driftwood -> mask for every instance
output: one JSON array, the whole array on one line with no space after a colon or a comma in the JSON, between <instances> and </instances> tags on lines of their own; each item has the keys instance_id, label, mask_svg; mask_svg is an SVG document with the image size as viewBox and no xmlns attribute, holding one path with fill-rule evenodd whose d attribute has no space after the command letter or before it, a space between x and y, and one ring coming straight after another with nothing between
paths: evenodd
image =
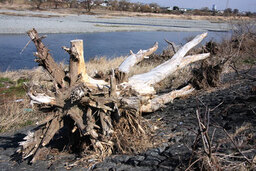
<instances>
[{"instance_id":1,"label":"driftwood","mask_svg":"<svg viewBox=\"0 0 256 171\"><path fill-rule=\"evenodd\" d=\"M51 75L58 85L55 92L56 96L52 97L45 95L28 92L28 96L36 103L42 104L45 106L51 106L52 111L46 119L39 124L37 128L33 130L25 137L23 142L20 142L21 148L19 152L25 160L29 156L32 163L37 160L42 148L48 145L61 128L65 127L69 130L68 135L70 138L69 146L78 146L87 150L91 150L103 157L112 154L114 149L123 152L128 148L121 142L122 137L118 137L116 133L127 131L134 137L138 136L140 137L147 134L145 127L141 122L141 114L144 112L154 112L163 106L167 103L172 102L175 98L184 96L192 93L195 89L190 84L179 90L175 90L169 93L158 95L157 96L153 86L172 74L174 72L194 62L205 59L211 55L209 53L190 56L185 56L188 51L202 41L206 37L207 33L199 35L179 49L175 55L170 59L147 73L135 75L129 78L127 76L133 66L156 51L158 47L157 43L151 48L147 50L141 50L135 54L132 52L118 68L112 71L109 82L94 79L89 76L86 71L83 53L83 40L72 40L69 48L63 47L70 55L69 73L64 73L54 61L48 52L48 50L43 44L35 29L28 31L28 34L35 44L37 51L36 56L41 59L36 61L45 68Z\"/></svg>"},{"instance_id":2,"label":"driftwood","mask_svg":"<svg viewBox=\"0 0 256 171\"><path fill-rule=\"evenodd\" d=\"M37 31L34 29L30 31L29 30L28 35L34 43L37 49L37 51L34 55L38 58L35 61L39 63L39 65L43 66L49 73L54 79L57 83L59 87L64 87L64 80L65 74L62 68L58 65L57 65L49 52L49 51L44 45L42 42L42 38L44 37L39 37Z\"/></svg>"}]
</instances>

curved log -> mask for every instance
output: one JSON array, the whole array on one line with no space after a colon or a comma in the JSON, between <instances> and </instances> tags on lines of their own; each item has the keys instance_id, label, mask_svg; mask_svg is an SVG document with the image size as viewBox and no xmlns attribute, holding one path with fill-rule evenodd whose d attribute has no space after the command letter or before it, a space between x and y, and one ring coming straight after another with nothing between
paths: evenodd
<instances>
[{"instance_id":1,"label":"curved log","mask_svg":"<svg viewBox=\"0 0 256 171\"><path fill-rule=\"evenodd\" d=\"M172 101L176 98L185 96L191 94L195 89L191 86L193 85L188 85L183 88L179 90L175 90L168 93L164 94L160 96L157 96L152 99L148 101L148 103L141 106L141 111L146 113L153 112L157 111L159 108L164 107L164 105L170 102L174 102Z\"/></svg>"},{"instance_id":2,"label":"curved log","mask_svg":"<svg viewBox=\"0 0 256 171\"><path fill-rule=\"evenodd\" d=\"M204 59L210 56L210 54L209 53L205 54L186 57L184 59L184 57L189 50L194 47L202 41L207 35L207 33L203 33L203 34L196 36L193 40L189 42L179 49L177 53L169 60L158 66L150 71L146 73L135 75L129 78L128 81L128 85L131 85L133 89L134 89L139 93L143 95L144 94L154 94L154 89L152 86L157 83L158 83L163 80L169 76L177 70L193 62Z\"/></svg>"},{"instance_id":3,"label":"curved log","mask_svg":"<svg viewBox=\"0 0 256 171\"><path fill-rule=\"evenodd\" d=\"M52 105L56 104L55 98L53 97L48 96L44 94L33 95L31 92L29 92L26 94L30 97L32 106L34 103L41 104L45 104Z\"/></svg>"},{"instance_id":4,"label":"curved log","mask_svg":"<svg viewBox=\"0 0 256 171\"><path fill-rule=\"evenodd\" d=\"M131 55L129 56L122 62L118 68L118 70L125 73L129 73L131 68L135 65L140 62L145 58L148 58L148 56L155 52L158 48L158 42L156 42L153 47L147 50L141 50L136 53L138 54L134 54L131 50Z\"/></svg>"}]
</instances>

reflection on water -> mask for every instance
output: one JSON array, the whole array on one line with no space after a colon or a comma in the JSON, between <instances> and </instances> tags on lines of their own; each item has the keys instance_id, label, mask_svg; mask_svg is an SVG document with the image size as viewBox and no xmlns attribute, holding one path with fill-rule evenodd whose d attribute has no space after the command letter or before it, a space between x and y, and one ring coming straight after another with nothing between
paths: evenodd
<instances>
[{"instance_id":1,"label":"reflection on water","mask_svg":"<svg viewBox=\"0 0 256 171\"><path fill-rule=\"evenodd\" d=\"M193 37L201 32L112 32L108 33L98 33L76 34L48 34L47 38L43 40L44 44L50 49L53 56L55 60L59 62L63 61L67 64L69 55L60 48L63 46L69 47L70 40L76 39L80 39L84 40L84 53L86 61L96 56L105 56L108 58L112 58L120 56L125 56L129 54L129 50L136 52L141 49L146 49L152 46L156 41L159 42L159 50L155 53L161 53L162 51L167 45L164 39L167 39L176 43L177 44L184 44L188 38ZM34 61L35 56L34 58L33 54L36 50L32 42L24 51L21 55L20 53L23 48L29 40L29 36L25 35L0 35L0 71L12 70L21 69L29 69L34 67L37 65ZM229 36L229 32L209 32L207 39L203 42L211 40L219 41L223 38Z\"/></svg>"}]
</instances>

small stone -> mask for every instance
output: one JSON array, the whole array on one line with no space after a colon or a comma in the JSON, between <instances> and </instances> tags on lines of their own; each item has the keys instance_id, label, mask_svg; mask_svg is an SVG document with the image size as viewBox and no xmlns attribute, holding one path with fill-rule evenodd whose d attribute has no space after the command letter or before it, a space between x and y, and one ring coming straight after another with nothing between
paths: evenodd
<instances>
[{"instance_id":1,"label":"small stone","mask_svg":"<svg viewBox=\"0 0 256 171\"><path fill-rule=\"evenodd\" d=\"M156 167L160 162L155 160L145 160L141 162L140 161L139 166L155 167L154 166Z\"/></svg>"},{"instance_id":2,"label":"small stone","mask_svg":"<svg viewBox=\"0 0 256 171\"><path fill-rule=\"evenodd\" d=\"M126 155L122 155L120 156L116 156L112 158L111 157L111 162L118 163L125 163L132 157L127 155Z\"/></svg>"}]
</instances>

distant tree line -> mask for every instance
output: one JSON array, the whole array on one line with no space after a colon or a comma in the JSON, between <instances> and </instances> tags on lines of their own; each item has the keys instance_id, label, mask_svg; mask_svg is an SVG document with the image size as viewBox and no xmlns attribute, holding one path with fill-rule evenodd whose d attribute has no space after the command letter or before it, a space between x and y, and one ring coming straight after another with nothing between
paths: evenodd
<instances>
[{"instance_id":1,"label":"distant tree line","mask_svg":"<svg viewBox=\"0 0 256 171\"><path fill-rule=\"evenodd\" d=\"M146 4L140 3L132 3L126 0L28 0L31 5L39 9L45 6L53 8L60 8L58 7L66 8L82 8L86 9L89 13L93 8L105 8L111 10L120 11L141 12L155 12L160 13L161 9L159 5L155 3ZM7 1L11 1L9 0L0 0L0 2Z\"/></svg>"},{"instance_id":2,"label":"distant tree line","mask_svg":"<svg viewBox=\"0 0 256 171\"><path fill-rule=\"evenodd\" d=\"M180 8L177 6L173 6L171 9L167 7L161 7L156 3L145 4L143 3L133 3L128 1L130 0L0 0L0 2L5 3L3 2L13 3L22 1L26 2L30 4L34 7L38 9L43 8L81 8L86 9L87 12L90 12L92 8L93 9L102 8L115 11L122 11L137 12L160 13L182 14L185 13L195 15L209 15L232 16L244 15L248 16L256 16L256 13L246 12L240 13L238 9L234 9L228 8L223 11L219 11L211 10L207 7L206 7L199 9L186 9Z\"/></svg>"}]
</instances>

